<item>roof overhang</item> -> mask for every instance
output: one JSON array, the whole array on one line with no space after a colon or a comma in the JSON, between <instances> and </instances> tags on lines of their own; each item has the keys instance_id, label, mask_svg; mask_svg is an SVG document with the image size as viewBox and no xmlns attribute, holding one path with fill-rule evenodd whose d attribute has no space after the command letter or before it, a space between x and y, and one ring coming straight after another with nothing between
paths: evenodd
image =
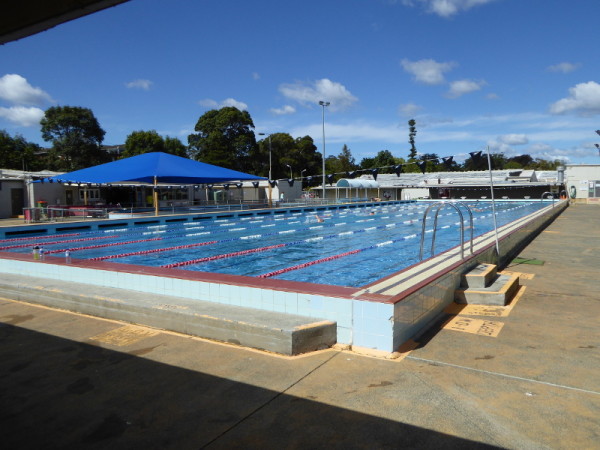
<instances>
[{"instance_id":1,"label":"roof overhang","mask_svg":"<svg viewBox=\"0 0 600 450\"><path fill-rule=\"evenodd\" d=\"M0 17L0 44L5 44L49 29L66 22L94 13L98 11L124 3L130 0L21 0L8 2L3 5Z\"/></svg>"}]
</instances>

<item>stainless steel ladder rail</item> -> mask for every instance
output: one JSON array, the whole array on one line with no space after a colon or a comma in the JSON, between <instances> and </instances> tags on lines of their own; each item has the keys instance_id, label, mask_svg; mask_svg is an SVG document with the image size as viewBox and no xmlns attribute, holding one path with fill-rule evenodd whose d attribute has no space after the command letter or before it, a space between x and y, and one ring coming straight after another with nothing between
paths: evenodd
<instances>
[{"instance_id":1,"label":"stainless steel ladder rail","mask_svg":"<svg viewBox=\"0 0 600 450\"><path fill-rule=\"evenodd\" d=\"M547 194L551 195L552 201L552 207L554 207L554 200L555 202L554 194L552 192L546 191L541 196L541 201L543 201L545 195L546 196Z\"/></svg>"},{"instance_id":2,"label":"stainless steel ladder rail","mask_svg":"<svg viewBox=\"0 0 600 450\"><path fill-rule=\"evenodd\" d=\"M437 206L437 209L434 218L434 223L431 247L431 257L434 253L438 217L440 210L447 206L453 207L458 213L460 220L460 238L461 242L460 245L461 259L464 259L464 220L463 215L459 208L456 206L457 204L463 207L468 211L470 219L470 253L473 254L473 217L471 209L465 204L461 202L438 202L429 206L425 212L423 217L421 238L420 247L420 261L423 257L424 243L427 218L430 210Z\"/></svg>"}]
</instances>

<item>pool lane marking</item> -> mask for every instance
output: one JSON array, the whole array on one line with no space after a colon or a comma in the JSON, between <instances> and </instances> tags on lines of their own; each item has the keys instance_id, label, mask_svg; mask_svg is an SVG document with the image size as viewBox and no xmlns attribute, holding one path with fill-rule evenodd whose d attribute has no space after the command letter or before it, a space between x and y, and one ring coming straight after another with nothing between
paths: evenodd
<instances>
[{"instance_id":1,"label":"pool lane marking","mask_svg":"<svg viewBox=\"0 0 600 450\"><path fill-rule=\"evenodd\" d=\"M192 260L169 264L159 266L166 268L173 268L188 265L202 263L219 259L223 259L238 256L242 256L250 253L254 253L303 243L307 243L336 238L344 235L344 232L336 234L322 236L284 243L274 246L261 247L257 249L246 250ZM151 253L155 253L177 249L189 248L202 245L209 245L204 243L199 243L160 249L154 249L147 251L132 252L128 254L111 255L102 257L90 258L90 260L95 260L112 259L127 256L142 255ZM215 244L235 241L236 240L258 239L270 235L280 234L282 232L273 232L275 233L252 235L218 241L211 241L210 244ZM416 237L414 233L413 235L404 236L398 239L376 244L359 250L361 251L382 246ZM374 229L384 229L386 226L382 226L352 231L351 234L365 232ZM305 228L292 231L305 231L312 227ZM323 229L323 226L318 227Z\"/></svg>"},{"instance_id":2,"label":"pool lane marking","mask_svg":"<svg viewBox=\"0 0 600 450\"><path fill-rule=\"evenodd\" d=\"M68 251L72 252L91 249L104 248L123 245L154 241L164 240L160 236L159 237L147 239L130 241L115 242L111 243L80 247L68 248L57 249L45 251L45 254L63 253L68 250Z\"/></svg>"},{"instance_id":3,"label":"pool lane marking","mask_svg":"<svg viewBox=\"0 0 600 450\"><path fill-rule=\"evenodd\" d=\"M383 242L371 245L371 246L361 248L339 254L333 255L327 257L314 260L280 269L259 275L255 276L258 278L268 278L286 273L292 271L297 270L338 259L361 252L398 242L410 239L417 235L408 235L398 239ZM309 240L305 240L306 242L315 240L314 238ZM332 235L330 237L334 237L338 235Z\"/></svg>"},{"instance_id":4,"label":"pool lane marking","mask_svg":"<svg viewBox=\"0 0 600 450\"><path fill-rule=\"evenodd\" d=\"M68 243L77 242L82 242L120 237L121 236L113 235L111 236L100 236L94 237L73 239L57 241L36 242L32 243L24 244L18 244L1 247L0 246L0 250L5 250L10 249L31 247L33 245L39 245L37 246L46 245L52 245Z\"/></svg>"},{"instance_id":5,"label":"pool lane marking","mask_svg":"<svg viewBox=\"0 0 600 450\"><path fill-rule=\"evenodd\" d=\"M262 252L267 251L278 248L284 247L286 244L277 244L275 245L263 247L239 251L226 254L212 255L214 256L199 258L197 259L162 265L159 267L168 268L174 268L189 265L202 263L211 261L233 257Z\"/></svg>"},{"instance_id":6,"label":"pool lane marking","mask_svg":"<svg viewBox=\"0 0 600 450\"><path fill-rule=\"evenodd\" d=\"M221 241L205 241L205 242L190 244L165 248L152 249L112 255L108 255L99 257L89 258L89 260L94 261L100 261L108 259L112 259L130 256L144 255L161 252L175 250L191 248L210 245L215 244Z\"/></svg>"}]
</instances>

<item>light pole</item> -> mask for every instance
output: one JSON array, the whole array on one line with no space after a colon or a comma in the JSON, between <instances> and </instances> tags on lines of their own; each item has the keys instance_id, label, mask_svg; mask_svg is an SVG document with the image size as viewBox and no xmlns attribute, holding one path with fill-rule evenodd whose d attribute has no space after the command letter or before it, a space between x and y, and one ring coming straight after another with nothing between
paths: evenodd
<instances>
[{"instance_id":1,"label":"light pole","mask_svg":"<svg viewBox=\"0 0 600 450\"><path fill-rule=\"evenodd\" d=\"M291 165L287 164L285 165L289 168L290 172L290 179L293 179L293 174Z\"/></svg>"},{"instance_id":2,"label":"light pole","mask_svg":"<svg viewBox=\"0 0 600 450\"><path fill-rule=\"evenodd\" d=\"M326 178L325 169L325 107L329 106L331 102L319 101L319 103L322 107L322 131L323 139L322 172L322 197L324 201L326 194L325 187Z\"/></svg>"},{"instance_id":3,"label":"light pole","mask_svg":"<svg viewBox=\"0 0 600 450\"><path fill-rule=\"evenodd\" d=\"M269 180L268 181L269 203L269 207L273 206L272 205L272 190L271 186L272 174L272 153L271 138L271 134L261 133L257 133L262 136L268 135L269 145L269 172L268 176Z\"/></svg>"}]
</instances>

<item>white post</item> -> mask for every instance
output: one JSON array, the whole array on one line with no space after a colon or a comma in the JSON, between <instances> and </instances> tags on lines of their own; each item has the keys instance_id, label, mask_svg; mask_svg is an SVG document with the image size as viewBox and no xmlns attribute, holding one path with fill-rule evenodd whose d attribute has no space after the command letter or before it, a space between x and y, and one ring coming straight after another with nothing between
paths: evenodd
<instances>
[{"instance_id":1,"label":"white post","mask_svg":"<svg viewBox=\"0 0 600 450\"><path fill-rule=\"evenodd\" d=\"M494 190L492 173L491 164L491 159L489 149L489 145L487 148L487 154L488 164L490 179L491 197L492 201L493 219L495 235L495 241L496 249L498 257L500 256L499 245L497 225L496 213L495 204Z\"/></svg>"}]
</instances>

